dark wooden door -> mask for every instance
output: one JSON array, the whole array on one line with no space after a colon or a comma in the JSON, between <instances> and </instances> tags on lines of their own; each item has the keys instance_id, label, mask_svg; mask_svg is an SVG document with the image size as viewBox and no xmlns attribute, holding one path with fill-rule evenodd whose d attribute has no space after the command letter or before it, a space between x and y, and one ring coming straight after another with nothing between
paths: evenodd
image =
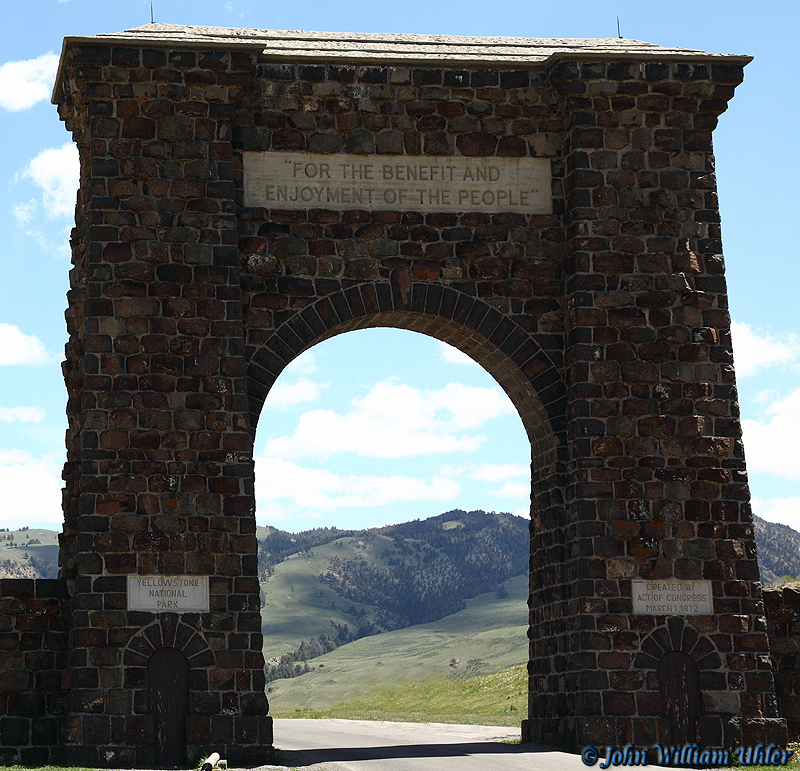
<instances>
[{"instance_id":1,"label":"dark wooden door","mask_svg":"<svg viewBox=\"0 0 800 771\"><path fill-rule=\"evenodd\" d=\"M658 669L662 714L669 722L669 741L672 746L694 743L697 737L697 721L700 714L701 701L698 669L694 660L685 653L674 651L666 654L661 660Z\"/></svg>"},{"instance_id":2,"label":"dark wooden door","mask_svg":"<svg viewBox=\"0 0 800 771\"><path fill-rule=\"evenodd\" d=\"M175 767L186 767L185 741L185 720L188 714L189 693L188 686L188 661L182 652L174 648L163 648L154 652L149 660L147 669L149 710L153 718L155 733L155 765L160 768Z\"/></svg>"}]
</instances>

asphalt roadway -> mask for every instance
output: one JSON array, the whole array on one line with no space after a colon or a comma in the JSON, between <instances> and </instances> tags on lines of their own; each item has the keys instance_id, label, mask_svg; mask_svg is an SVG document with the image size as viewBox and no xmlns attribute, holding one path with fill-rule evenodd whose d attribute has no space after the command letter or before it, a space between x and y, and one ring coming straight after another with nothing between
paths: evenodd
<instances>
[{"instance_id":1,"label":"asphalt roadway","mask_svg":"<svg viewBox=\"0 0 800 771\"><path fill-rule=\"evenodd\" d=\"M519 729L497 727L345 720L276 719L274 723L274 745L286 754L286 765L305 771L588 771L579 756L532 745L509 744L519 738Z\"/></svg>"}]
</instances>

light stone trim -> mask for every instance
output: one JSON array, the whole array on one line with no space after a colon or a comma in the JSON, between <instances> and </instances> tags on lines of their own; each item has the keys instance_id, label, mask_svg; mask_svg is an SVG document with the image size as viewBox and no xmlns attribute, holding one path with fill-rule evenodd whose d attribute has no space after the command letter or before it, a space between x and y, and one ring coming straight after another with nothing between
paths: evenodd
<instances>
[{"instance_id":1,"label":"light stone trim","mask_svg":"<svg viewBox=\"0 0 800 771\"><path fill-rule=\"evenodd\" d=\"M664 579L646 580L634 579L632 585L633 615L657 615L682 616L713 615L713 597L711 581L705 580L690 581L675 579Z\"/></svg>"},{"instance_id":2,"label":"light stone trim","mask_svg":"<svg viewBox=\"0 0 800 771\"><path fill-rule=\"evenodd\" d=\"M546 158L415 156L388 156L286 152L243 152L244 202L246 207L384 211L466 212L544 214L552 214L551 160Z\"/></svg>"},{"instance_id":3,"label":"light stone trim","mask_svg":"<svg viewBox=\"0 0 800 771\"><path fill-rule=\"evenodd\" d=\"M215 50L227 49L258 51L264 61L377 65L414 65L438 67L453 66L511 68L543 68L559 60L583 60L716 62L745 65L752 60L752 56L709 53L694 49L660 46L642 41L622 38L558 39L375 33L349 33L248 29L152 23L118 33L104 33L94 36L65 37L51 101L57 105L63 65L67 51L74 45L126 45Z\"/></svg>"},{"instance_id":4,"label":"light stone trim","mask_svg":"<svg viewBox=\"0 0 800 771\"><path fill-rule=\"evenodd\" d=\"M127 602L129 611L185 613L190 612L208 612L210 608L209 581L208 576L185 575L167 575L127 575Z\"/></svg>"},{"instance_id":5,"label":"light stone trim","mask_svg":"<svg viewBox=\"0 0 800 771\"><path fill-rule=\"evenodd\" d=\"M620 38L556 39L489 36L461 36L385 33L352 33L250 29L162 24L150 24L118 33L103 33L93 38L97 42L135 40L142 41L201 44L263 45L265 55L272 51L314 56L337 54L341 56L351 54L361 59L394 55L401 58L414 57L426 59L461 57L465 60L492 60L508 66L519 58L528 63L545 63L555 54L568 58L573 54L598 56L647 56L693 58L700 56L713 59L752 58L709 53L694 49L660 46L642 41Z\"/></svg>"}]
</instances>

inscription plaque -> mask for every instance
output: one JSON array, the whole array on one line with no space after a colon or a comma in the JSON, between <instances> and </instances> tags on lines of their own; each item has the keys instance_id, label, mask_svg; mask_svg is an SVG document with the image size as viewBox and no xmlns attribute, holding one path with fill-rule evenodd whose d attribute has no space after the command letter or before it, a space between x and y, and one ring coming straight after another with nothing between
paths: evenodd
<instances>
[{"instance_id":1,"label":"inscription plaque","mask_svg":"<svg viewBox=\"0 0 800 771\"><path fill-rule=\"evenodd\" d=\"M691 581L672 579L660 580L632 580L633 615L713 615L713 602L711 582L703 580Z\"/></svg>"},{"instance_id":2,"label":"inscription plaque","mask_svg":"<svg viewBox=\"0 0 800 771\"><path fill-rule=\"evenodd\" d=\"M208 612L210 608L209 599L209 581L207 576L176 575L172 576L152 575L129 575L127 579L127 590L128 610L156 612Z\"/></svg>"},{"instance_id":3,"label":"inscription plaque","mask_svg":"<svg viewBox=\"0 0 800 771\"><path fill-rule=\"evenodd\" d=\"M552 214L552 198L550 158L518 158L427 156L376 156L247 151L243 153L244 206L272 208L449 212L516 212L530 214Z\"/></svg>"}]
</instances>

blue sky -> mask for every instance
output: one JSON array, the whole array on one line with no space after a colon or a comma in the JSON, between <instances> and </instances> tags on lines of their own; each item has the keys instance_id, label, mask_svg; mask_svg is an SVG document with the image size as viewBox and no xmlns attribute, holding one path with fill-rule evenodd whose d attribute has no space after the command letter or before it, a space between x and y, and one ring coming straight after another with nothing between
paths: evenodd
<instances>
[{"instance_id":1,"label":"blue sky","mask_svg":"<svg viewBox=\"0 0 800 771\"><path fill-rule=\"evenodd\" d=\"M800 100L794 66L800 4L673 0L670 4L582 2L535 3L510 0L502 4L350 2L336 3L302 0L285 5L259 0L154 0L156 22L287 29L576 38L615 36L618 15L623 36L659 44L755 56L714 136L731 312L734 320L734 349L754 510L760 516L800 528L800 329L798 293L797 182L800 163L794 145ZM367 330L339 336L308 351L281 375L262 415L256 445L258 522L293 530L317 526L361 527L434 515L456 507L527 512L529 448L518 416L493 380L475 364L431 338L399 330ZM59 369L66 335L64 317L69 265L68 241L77 175L76 154L48 96L63 36L121 31L150 21L149 0L31 0L4 6L0 72L0 277L0 528L59 522L66 394Z\"/></svg>"}]
</instances>

